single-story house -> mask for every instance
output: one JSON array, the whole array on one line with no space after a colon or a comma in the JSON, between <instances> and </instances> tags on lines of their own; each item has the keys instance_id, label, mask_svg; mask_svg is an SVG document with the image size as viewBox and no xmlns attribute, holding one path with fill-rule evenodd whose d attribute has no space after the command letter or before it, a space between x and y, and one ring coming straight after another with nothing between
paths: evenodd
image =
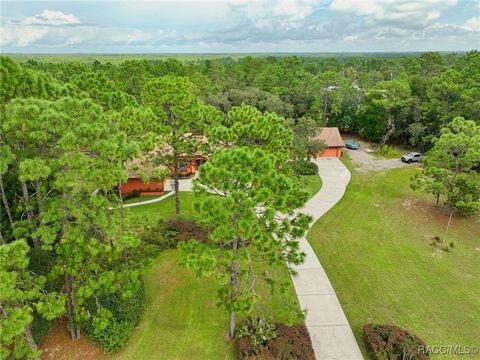
<instances>
[{"instance_id":1,"label":"single-story house","mask_svg":"<svg viewBox=\"0 0 480 360\"><path fill-rule=\"evenodd\" d=\"M326 147L323 151L319 152L315 157L335 157L340 158L342 154L342 150L344 147L344 142L337 127L325 127L319 129L316 139L321 140L325 143Z\"/></svg>"},{"instance_id":2,"label":"single-story house","mask_svg":"<svg viewBox=\"0 0 480 360\"><path fill-rule=\"evenodd\" d=\"M165 191L164 188L165 181L168 181L169 175L173 174L173 169L166 166L156 167L156 172L148 165L149 160L145 158L143 159L134 159L128 166L129 177L127 182L121 185L123 195L131 194L133 192L138 192L140 196L145 195L154 195L161 194ZM207 161L207 157L200 152L191 154L185 154L179 157L179 173L181 177L187 177L194 176L197 172L199 167ZM149 155L155 157L155 154L171 154L172 150L170 146L165 145L155 149ZM203 135L198 135L186 134L196 137L200 143L205 143L209 140ZM141 179L147 177L153 180L146 182ZM143 176L138 175L143 174Z\"/></svg>"},{"instance_id":3,"label":"single-story house","mask_svg":"<svg viewBox=\"0 0 480 360\"><path fill-rule=\"evenodd\" d=\"M145 165L141 159L135 159L128 164L128 179L125 183L121 184L121 191L122 195L128 195L136 192L138 196L158 195L162 195L164 192L164 179L156 179L152 175L153 171L150 167ZM149 181L142 180L147 176L153 179ZM165 167L162 171L166 171Z\"/></svg>"},{"instance_id":4,"label":"single-story house","mask_svg":"<svg viewBox=\"0 0 480 360\"><path fill-rule=\"evenodd\" d=\"M136 193L141 196L156 195L162 195L164 192L164 183L169 179L168 175L161 180L156 180L154 176L151 175L152 171L146 168L138 158L128 165L128 180L120 186L123 195L127 195L135 192ZM197 172L199 167L207 161L206 157L198 155L190 157L181 157L179 161L179 171L181 177L185 177L194 176ZM144 181L139 173L143 173L148 175L153 179L148 182ZM169 172L167 167L163 167L163 171L167 173ZM172 173L171 168L169 173Z\"/></svg>"}]
</instances>

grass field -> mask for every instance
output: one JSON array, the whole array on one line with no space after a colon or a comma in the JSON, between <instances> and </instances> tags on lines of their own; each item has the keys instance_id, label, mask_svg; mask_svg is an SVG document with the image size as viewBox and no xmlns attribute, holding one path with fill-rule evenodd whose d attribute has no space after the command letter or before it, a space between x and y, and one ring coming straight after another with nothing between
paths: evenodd
<instances>
[{"instance_id":1,"label":"grass field","mask_svg":"<svg viewBox=\"0 0 480 360\"><path fill-rule=\"evenodd\" d=\"M308 234L308 238L327 273L335 289L359 343L365 353L361 332L362 326L368 322L395 324L408 329L422 338L430 345L450 344L465 345L478 345L480 337L480 322L479 318L480 300L480 223L479 217L467 219L454 218L450 228L448 240L454 242L455 248L449 253L431 248L429 243L434 236L443 237L447 221L444 210L436 208L429 197L413 192L409 187L409 178L418 170L406 167L392 170L386 173L361 173L352 171L352 179L344 197L336 206L316 223ZM451 358L442 354L441 359ZM347 159L347 165L352 168Z\"/></svg>"}]
</instances>

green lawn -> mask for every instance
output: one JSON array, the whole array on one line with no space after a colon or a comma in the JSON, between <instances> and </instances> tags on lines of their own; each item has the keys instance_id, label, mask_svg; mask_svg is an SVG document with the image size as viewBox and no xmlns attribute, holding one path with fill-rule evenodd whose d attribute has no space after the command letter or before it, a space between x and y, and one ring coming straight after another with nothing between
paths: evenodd
<instances>
[{"instance_id":1,"label":"green lawn","mask_svg":"<svg viewBox=\"0 0 480 360\"><path fill-rule=\"evenodd\" d=\"M361 173L352 171L352 179L344 197L332 210L315 223L308 237L335 289L359 343L365 353L361 331L363 325L368 322L381 323L392 323L408 329L422 338L430 345L450 344L467 345L479 344L480 332L479 310L480 302L480 218L453 219L448 238L456 244L451 254L432 249L428 244L433 236L443 236L447 221L443 209L436 209L429 197L413 192L409 187L409 179L417 170L413 168L398 168L385 173Z\"/></svg>"},{"instance_id":2,"label":"green lawn","mask_svg":"<svg viewBox=\"0 0 480 360\"><path fill-rule=\"evenodd\" d=\"M208 278L197 278L181 264L177 250L164 251L147 270L145 274L146 290L146 299L145 308L141 322L130 338L127 348L123 351L113 355L111 359L190 359L194 358L203 359L234 359L233 345L228 340L228 316L215 306L215 284L213 280Z\"/></svg>"},{"instance_id":3,"label":"green lawn","mask_svg":"<svg viewBox=\"0 0 480 360\"><path fill-rule=\"evenodd\" d=\"M305 189L309 194L309 197L311 197L315 194L320 190L322 184L321 179L318 175L306 175L300 177L301 181L302 182Z\"/></svg>"},{"instance_id":4,"label":"green lawn","mask_svg":"<svg viewBox=\"0 0 480 360\"><path fill-rule=\"evenodd\" d=\"M142 359L235 359L234 344L228 339L228 316L223 309L217 307L216 286L215 278L197 278L181 264L180 257L176 250L169 250L161 253L145 272L146 292L146 305L141 322L130 338L127 348L121 352L110 356L111 359L125 360ZM272 321L301 323L302 319L295 314L300 308L286 268L277 270L273 275L277 280L286 281L290 284L285 295L271 295L267 286L263 285L257 286L257 292L266 296L258 305L258 310ZM172 217L175 210L174 198L170 197L163 201L143 206L128 208L130 216L148 218L152 221L156 219ZM182 214L195 217L193 208L194 193L181 192ZM309 183L312 188L315 182L312 178ZM258 266L257 271L264 271L262 266Z\"/></svg>"},{"instance_id":5,"label":"green lawn","mask_svg":"<svg viewBox=\"0 0 480 360\"><path fill-rule=\"evenodd\" d=\"M171 196L166 199L156 203L139 206L134 207L126 208L127 213L131 216L147 217L153 219L167 218L173 216L175 212L175 196ZM195 215L193 204L194 199L199 197L190 192L180 192L181 206L181 213L187 217L191 217ZM134 202L141 201L137 198L132 199Z\"/></svg>"},{"instance_id":6,"label":"green lawn","mask_svg":"<svg viewBox=\"0 0 480 360\"><path fill-rule=\"evenodd\" d=\"M156 199L162 195L149 195L147 196L143 196L131 198L124 201L124 204L128 204L140 202Z\"/></svg>"}]
</instances>

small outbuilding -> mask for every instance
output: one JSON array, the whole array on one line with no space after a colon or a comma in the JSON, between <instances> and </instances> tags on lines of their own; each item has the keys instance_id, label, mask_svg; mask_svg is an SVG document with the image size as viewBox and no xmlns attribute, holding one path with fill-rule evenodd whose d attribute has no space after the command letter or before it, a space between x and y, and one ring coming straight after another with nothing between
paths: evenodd
<instances>
[{"instance_id":1,"label":"small outbuilding","mask_svg":"<svg viewBox=\"0 0 480 360\"><path fill-rule=\"evenodd\" d=\"M319 129L317 139L321 140L325 143L326 147L323 151L317 154L316 158L321 157L335 157L340 158L342 154L342 150L344 147L344 142L337 127L324 127Z\"/></svg>"}]
</instances>

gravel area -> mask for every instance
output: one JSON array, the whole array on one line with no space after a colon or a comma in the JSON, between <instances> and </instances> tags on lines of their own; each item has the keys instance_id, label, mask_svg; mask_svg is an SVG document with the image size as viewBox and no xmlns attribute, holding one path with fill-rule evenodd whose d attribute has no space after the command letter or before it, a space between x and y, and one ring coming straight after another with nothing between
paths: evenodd
<instances>
[{"instance_id":1,"label":"gravel area","mask_svg":"<svg viewBox=\"0 0 480 360\"><path fill-rule=\"evenodd\" d=\"M406 166L417 166L414 164L408 164L404 163L399 159L384 159L378 158L368 153L367 153L361 146L359 150L354 150L344 149L349 155L352 160L353 164L357 167L359 171L383 171L395 168Z\"/></svg>"}]
</instances>

